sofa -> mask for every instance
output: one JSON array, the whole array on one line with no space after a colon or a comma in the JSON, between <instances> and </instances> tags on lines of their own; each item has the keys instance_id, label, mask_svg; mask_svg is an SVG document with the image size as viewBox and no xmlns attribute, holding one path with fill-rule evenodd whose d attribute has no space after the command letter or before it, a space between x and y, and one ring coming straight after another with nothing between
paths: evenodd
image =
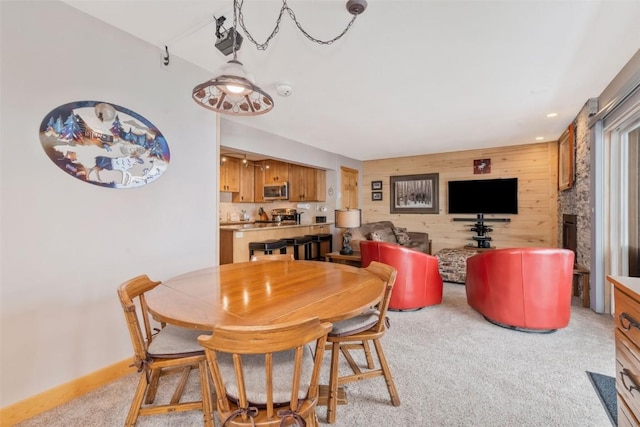
<instances>
[{"instance_id":1,"label":"sofa","mask_svg":"<svg viewBox=\"0 0 640 427\"><path fill-rule=\"evenodd\" d=\"M438 268L438 261L436 257L392 243L366 240L362 240L360 244L360 248L363 268L368 266L371 261L377 261L396 268L397 274L389 304L389 309L403 311L416 310L424 307L441 303L443 294L443 283Z\"/></svg>"},{"instance_id":2,"label":"sofa","mask_svg":"<svg viewBox=\"0 0 640 427\"><path fill-rule=\"evenodd\" d=\"M492 323L508 328L528 331L549 332L568 326L570 318L574 254L571 250L551 248L508 248L483 252L466 259L466 292L468 304Z\"/></svg>"},{"instance_id":3,"label":"sofa","mask_svg":"<svg viewBox=\"0 0 640 427\"><path fill-rule=\"evenodd\" d=\"M360 227L346 230L351 233L351 246L354 251L359 251L360 241L374 240L401 245L410 249L422 252L427 254L431 254L431 244L428 233L424 232L412 232L408 231L404 228L397 227L390 221L379 221L360 225Z\"/></svg>"}]
</instances>

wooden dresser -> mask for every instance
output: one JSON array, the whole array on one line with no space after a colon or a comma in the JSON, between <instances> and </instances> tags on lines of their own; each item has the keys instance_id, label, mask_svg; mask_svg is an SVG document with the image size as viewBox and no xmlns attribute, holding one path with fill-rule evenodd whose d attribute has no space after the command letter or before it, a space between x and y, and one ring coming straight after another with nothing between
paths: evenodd
<instances>
[{"instance_id":1,"label":"wooden dresser","mask_svg":"<svg viewBox=\"0 0 640 427\"><path fill-rule=\"evenodd\" d=\"M607 280L614 285L615 319L616 328L615 332L616 354L616 380L618 415L618 426L640 426L640 412L640 278L617 276L607 276Z\"/></svg>"}]
</instances>

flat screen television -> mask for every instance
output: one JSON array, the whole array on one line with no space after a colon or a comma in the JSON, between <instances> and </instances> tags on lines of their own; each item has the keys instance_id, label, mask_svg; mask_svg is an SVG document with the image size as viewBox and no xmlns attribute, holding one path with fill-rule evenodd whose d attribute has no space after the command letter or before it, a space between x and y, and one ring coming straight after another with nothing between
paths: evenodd
<instances>
[{"instance_id":1,"label":"flat screen television","mask_svg":"<svg viewBox=\"0 0 640 427\"><path fill-rule=\"evenodd\" d=\"M448 181L448 213L453 214L518 214L518 178L508 178L506 179L470 180L462 181Z\"/></svg>"}]
</instances>

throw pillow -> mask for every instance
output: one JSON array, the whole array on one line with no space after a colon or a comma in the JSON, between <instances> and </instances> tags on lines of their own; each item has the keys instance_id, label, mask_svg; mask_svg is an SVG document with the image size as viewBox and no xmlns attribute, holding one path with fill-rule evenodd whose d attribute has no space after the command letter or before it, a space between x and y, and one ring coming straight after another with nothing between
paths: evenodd
<instances>
[{"instance_id":1,"label":"throw pillow","mask_svg":"<svg viewBox=\"0 0 640 427\"><path fill-rule=\"evenodd\" d=\"M383 241L382 237L376 232L371 232L369 236L369 240L374 241Z\"/></svg>"},{"instance_id":2,"label":"throw pillow","mask_svg":"<svg viewBox=\"0 0 640 427\"><path fill-rule=\"evenodd\" d=\"M407 228L395 227L394 226L393 231L394 233L398 244L402 246L409 246L411 242L411 239L407 232Z\"/></svg>"}]
</instances>

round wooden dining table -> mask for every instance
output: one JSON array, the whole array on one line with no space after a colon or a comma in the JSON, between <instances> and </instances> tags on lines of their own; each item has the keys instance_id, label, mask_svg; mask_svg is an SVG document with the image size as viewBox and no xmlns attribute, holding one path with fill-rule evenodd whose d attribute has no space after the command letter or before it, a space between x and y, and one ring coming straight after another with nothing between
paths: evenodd
<instances>
[{"instance_id":1,"label":"round wooden dining table","mask_svg":"<svg viewBox=\"0 0 640 427\"><path fill-rule=\"evenodd\" d=\"M384 283L378 277L364 269L340 264L312 261L256 261L216 266L191 272L166 280L145 295L149 310L157 320L175 325L209 331L216 325L235 326L250 325L261 326L316 317L323 321L333 322L356 316L381 300L384 290Z\"/></svg>"}]
</instances>

